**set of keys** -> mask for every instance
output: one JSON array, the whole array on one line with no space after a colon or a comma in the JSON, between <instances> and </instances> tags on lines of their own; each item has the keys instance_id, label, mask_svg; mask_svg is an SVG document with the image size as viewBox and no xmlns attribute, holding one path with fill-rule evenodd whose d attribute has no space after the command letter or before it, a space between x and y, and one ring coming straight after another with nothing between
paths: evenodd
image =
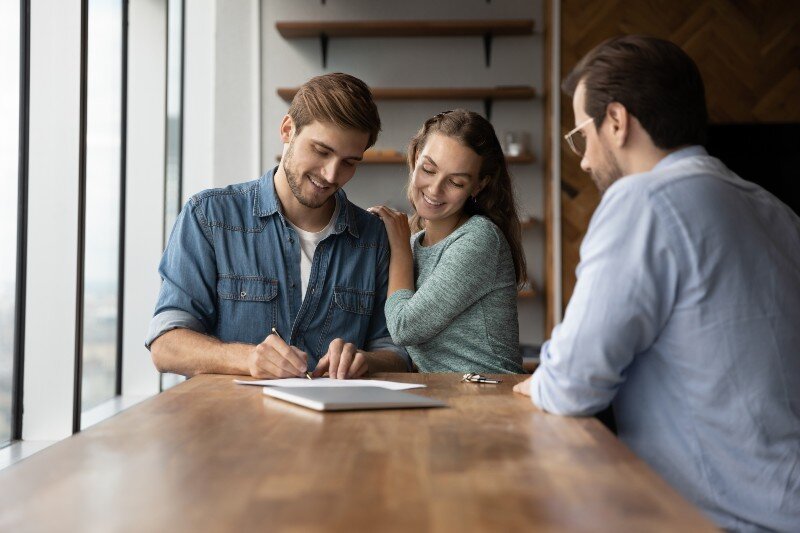
<instances>
[{"instance_id":1,"label":"set of keys","mask_svg":"<svg viewBox=\"0 0 800 533\"><path fill-rule=\"evenodd\" d=\"M481 383L494 384L498 384L502 382L502 380L495 379L489 378L484 377L477 373L467 373L463 375L462 382Z\"/></svg>"}]
</instances>

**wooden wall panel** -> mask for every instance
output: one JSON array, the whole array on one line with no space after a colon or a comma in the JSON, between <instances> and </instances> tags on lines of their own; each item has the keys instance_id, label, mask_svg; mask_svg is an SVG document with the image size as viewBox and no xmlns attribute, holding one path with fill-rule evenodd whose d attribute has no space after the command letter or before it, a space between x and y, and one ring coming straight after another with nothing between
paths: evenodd
<instances>
[{"instance_id":1,"label":"wooden wall panel","mask_svg":"<svg viewBox=\"0 0 800 533\"><path fill-rule=\"evenodd\" d=\"M642 33L669 39L681 46L697 63L704 78L711 122L800 122L800 1L794 0L561 0L561 72L564 77L583 55L606 38L623 34ZM579 160L562 144L561 157L562 187L562 282L564 307L570 299L575 281L574 271L579 259L579 247L599 198L593 182L579 169ZM561 126L564 134L574 126L571 101L562 95Z\"/></svg>"}]
</instances>

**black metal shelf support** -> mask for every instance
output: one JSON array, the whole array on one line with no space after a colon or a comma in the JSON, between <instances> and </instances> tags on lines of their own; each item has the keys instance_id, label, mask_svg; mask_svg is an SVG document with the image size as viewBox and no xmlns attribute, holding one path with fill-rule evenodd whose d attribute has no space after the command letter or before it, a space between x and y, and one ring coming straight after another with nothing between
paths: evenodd
<instances>
[{"instance_id":1,"label":"black metal shelf support","mask_svg":"<svg viewBox=\"0 0 800 533\"><path fill-rule=\"evenodd\" d=\"M493 32L486 32L483 37L484 44L485 60L486 68L490 67L491 63L491 53L493 37Z\"/></svg>"},{"instance_id":2,"label":"black metal shelf support","mask_svg":"<svg viewBox=\"0 0 800 533\"><path fill-rule=\"evenodd\" d=\"M327 67L328 50L329 40L329 36L324 32L319 35L320 41L321 50L322 58L322 65L323 69Z\"/></svg>"}]
</instances>

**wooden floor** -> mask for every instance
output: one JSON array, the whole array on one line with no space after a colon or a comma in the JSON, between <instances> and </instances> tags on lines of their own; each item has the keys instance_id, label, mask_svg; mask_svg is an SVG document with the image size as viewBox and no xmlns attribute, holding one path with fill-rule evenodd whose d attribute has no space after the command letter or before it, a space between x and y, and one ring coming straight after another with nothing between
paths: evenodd
<instances>
[{"instance_id":1,"label":"wooden floor","mask_svg":"<svg viewBox=\"0 0 800 533\"><path fill-rule=\"evenodd\" d=\"M389 374L384 379L425 382L429 388L412 391L444 400L450 407L437 409L320 413L262 396L260 387L235 385L230 376L199 376L0 472L0 531L396 531L714 531L713 526L594 419L572 419L543 414L510 388L525 376L504 376L502 385L460 383L457 375Z\"/></svg>"}]
</instances>

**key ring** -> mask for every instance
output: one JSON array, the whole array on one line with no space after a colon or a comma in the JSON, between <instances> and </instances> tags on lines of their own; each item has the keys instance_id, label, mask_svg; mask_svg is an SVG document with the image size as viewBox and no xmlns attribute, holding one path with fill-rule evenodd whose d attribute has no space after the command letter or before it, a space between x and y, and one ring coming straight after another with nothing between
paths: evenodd
<instances>
[{"instance_id":1,"label":"key ring","mask_svg":"<svg viewBox=\"0 0 800 533\"><path fill-rule=\"evenodd\" d=\"M477 373L467 373L463 375L461 382L479 383L498 384L502 382L502 380L495 379L489 378L484 377Z\"/></svg>"}]
</instances>

